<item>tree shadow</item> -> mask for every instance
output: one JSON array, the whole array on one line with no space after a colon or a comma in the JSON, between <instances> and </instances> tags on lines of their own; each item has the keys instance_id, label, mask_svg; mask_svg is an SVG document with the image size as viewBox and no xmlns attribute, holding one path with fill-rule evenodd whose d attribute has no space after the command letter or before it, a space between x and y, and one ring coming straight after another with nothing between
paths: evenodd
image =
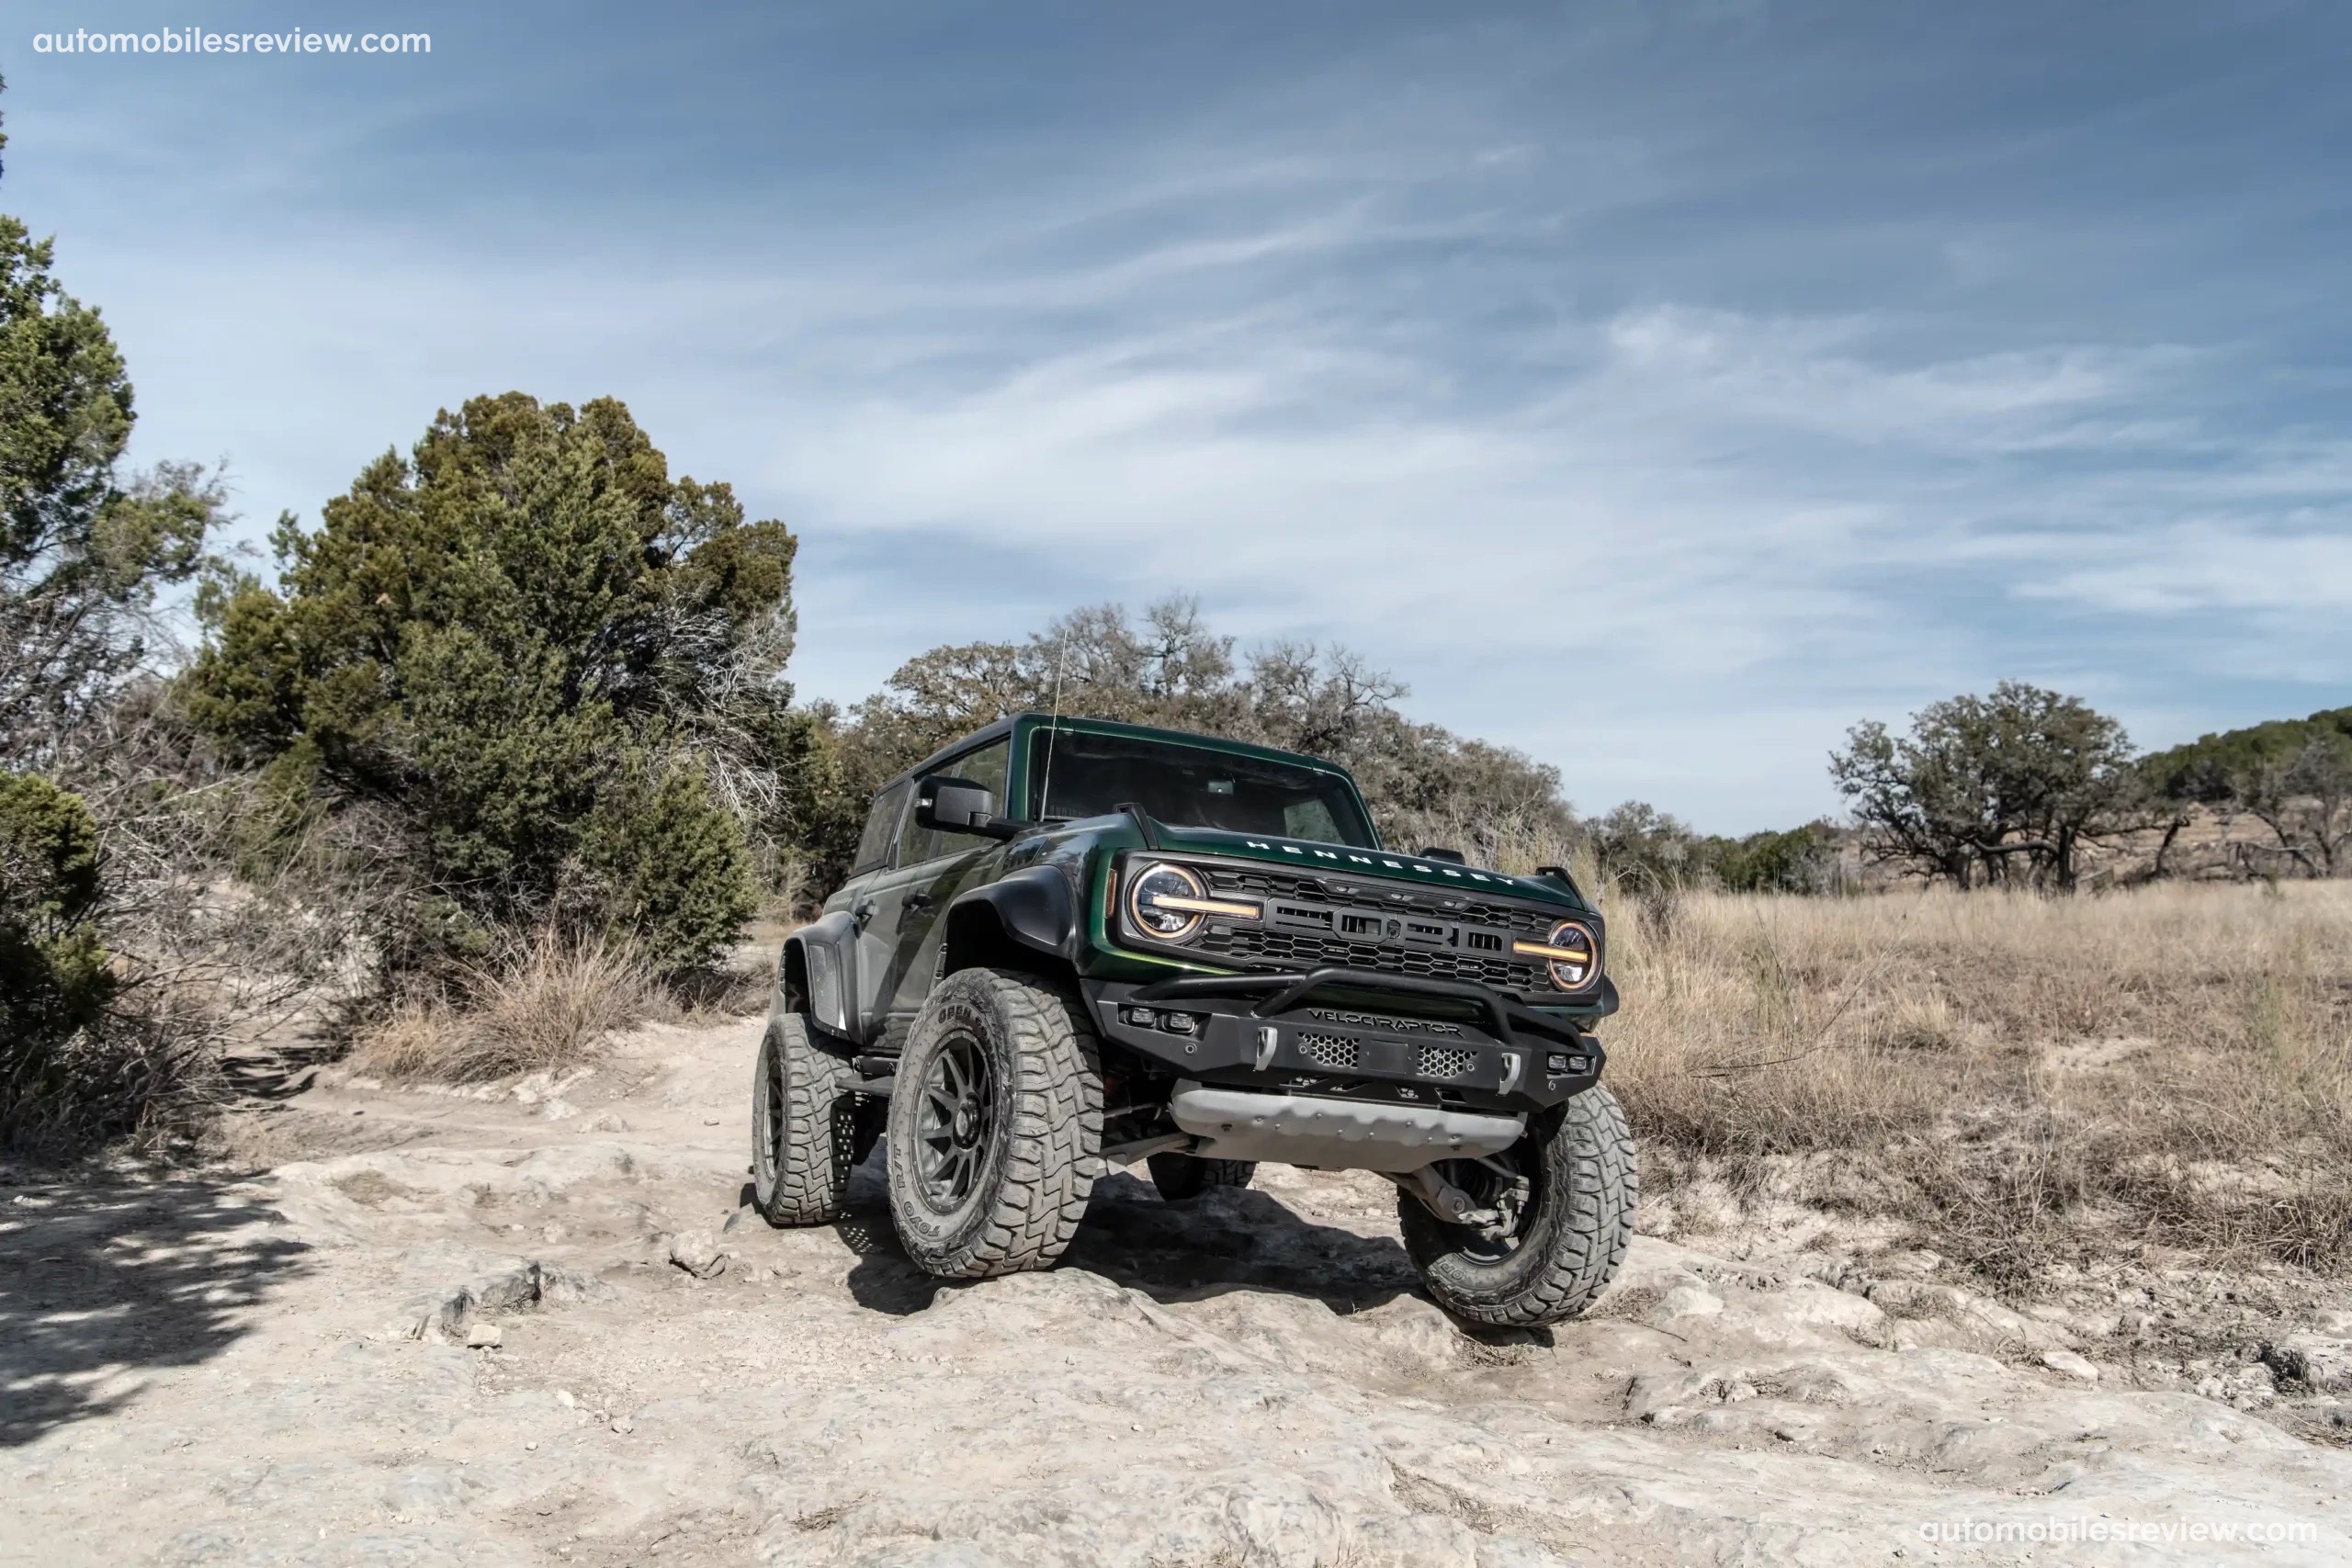
<instances>
[{"instance_id":1,"label":"tree shadow","mask_svg":"<svg viewBox=\"0 0 2352 1568\"><path fill-rule=\"evenodd\" d=\"M21 1446L62 1424L106 1415L137 1396L141 1372L198 1363L220 1353L247 1331L247 1314L272 1286L303 1269L306 1246L271 1226L272 1212L221 1179L187 1177L132 1182L0 1172L0 1447Z\"/></svg>"},{"instance_id":2,"label":"tree shadow","mask_svg":"<svg viewBox=\"0 0 2352 1568\"><path fill-rule=\"evenodd\" d=\"M1215 1189L1185 1203L1166 1203L1148 1182L1115 1170L1096 1182L1084 1221L1062 1260L1166 1303L1196 1301L1234 1291L1272 1292L1318 1300L1343 1315L1419 1292L1418 1275L1398 1242L1309 1222L1270 1195L1246 1190ZM848 1275L849 1290L862 1306L901 1317L923 1311L949 1283L926 1276L907 1258L890 1224L879 1151L852 1179L850 1213L835 1229L860 1258Z\"/></svg>"},{"instance_id":3,"label":"tree shadow","mask_svg":"<svg viewBox=\"0 0 2352 1568\"><path fill-rule=\"evenodd\" d=\"M299 1037L257 1043L223 1052L220 1065L225 1086L234 1099L251 1103L274 1104L286 1101L311 1088L319 1068L347 1055L346 1044L315 1032L306 1032Z\"/></svg>"}]
</instances>

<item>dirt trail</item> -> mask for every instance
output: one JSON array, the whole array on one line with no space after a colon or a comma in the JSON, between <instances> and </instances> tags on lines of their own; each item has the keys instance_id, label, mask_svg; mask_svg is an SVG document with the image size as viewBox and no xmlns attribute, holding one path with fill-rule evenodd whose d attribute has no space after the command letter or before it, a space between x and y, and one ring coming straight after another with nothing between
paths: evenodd
<instances>
[{"instance_id":1,"label":"dirt trail","mask_svg":"<svg viewBox=\"0 0 2352 1568\"><path fill-rule=\"evenodd\" d=\"M253 1118L286 1161L261 1179L71 1188L17 1175L0 1216L0 1562L344 1563L1239 1564L1523 1568L1559 1563L1999 1562L2339 1563L2352 1559L2352 1456L2192 1393L2133 1393L2092 1331L2030 1318L1817 1248L1732 1260L1645 1238L1600 1315L1545 1335L1469 1338L1413 1292L1386 1186L1373 1178L1265 1170L1260 1190L1166 1206L1135 1173L1107 1177L1070 1259L1057 1272L939 1290L897 1254L876 1168L858 1173L854 1220L834 1229L778 1234L740 1206L754 1022L640 1032L587 1077L479 1099L323 1080ZM1940 1544L1920 1528L1962 1522L2173 1532L2173 1540ZM2277 1544L2187 1540L2198 1524L2310 1535Z\"/></svg>"}]
</instances>

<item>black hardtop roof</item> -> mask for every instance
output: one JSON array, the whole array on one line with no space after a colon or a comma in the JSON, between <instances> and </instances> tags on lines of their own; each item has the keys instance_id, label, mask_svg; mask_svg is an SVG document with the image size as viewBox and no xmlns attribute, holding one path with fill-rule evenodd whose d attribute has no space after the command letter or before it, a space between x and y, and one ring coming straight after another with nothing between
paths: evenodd
<instances>
[{"instance_id":1,"label":"black hardtop roof","mask_svg":"<svg viewBox=\"0 0 2352 1568\"><path fill-rule=\"evenodd\" d=\"M938 749L921 762L889 780L882 788L923 776L952 755L1007 735L1026 720L1042 726L1051 723L1066 732L1121 736L1166 741L1237 755L1312 767L1345 778L1352 787L1356 782L1348 769L1324 759L1221 737L1132 724L1114 720L1059 716L1027 710L1001 716L988 725Z\"/></svg>"}]
</instances>

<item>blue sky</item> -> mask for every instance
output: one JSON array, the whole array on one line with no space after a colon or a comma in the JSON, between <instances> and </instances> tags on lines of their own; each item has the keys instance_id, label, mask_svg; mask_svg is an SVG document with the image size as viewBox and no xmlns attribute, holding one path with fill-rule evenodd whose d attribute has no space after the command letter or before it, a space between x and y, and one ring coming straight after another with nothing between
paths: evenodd
<instances>
[{"instance_id":1,"label":"blue sky","mask_svg":"<svg viewBox=\"0 0 2352 1568\"><path fill-rule=\"evenodd\" d=\"M8 145L0 206L58 238L62 276L112 321L140 388L140 456L226 457L252 534L285 507L309 517L368 460L473 392L623 397L673 460L802 532L800 691L853 700L924 646L1024 632L1075 604L1196 591L1228 632L1351 643L1411 683L1413 713L1555 761L1581 807L1640 795L1717 831L1781 825L1835 809L1823 759L1850 723L2012 677L2061 686L2121 716L2143 745L2352 700L2351 9L2330 6L1612 4L1547 8L1343 5L436 7L74 6L19 1L0 40ZM429 30L429 57L55 56L33 51L36 32L97 26Z\"/></svg>"}]
</instances>

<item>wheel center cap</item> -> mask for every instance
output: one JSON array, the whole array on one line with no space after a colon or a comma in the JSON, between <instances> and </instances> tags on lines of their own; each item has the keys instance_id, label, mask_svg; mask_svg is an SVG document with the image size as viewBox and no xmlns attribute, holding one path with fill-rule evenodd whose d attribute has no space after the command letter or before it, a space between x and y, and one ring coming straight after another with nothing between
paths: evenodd
<instances>
[{"instance_id":1,"label":"wheel center cap","mask_svg":"<svg viewBox=\"0 0 2352 1568\"><path fill-rule=\"evenodd\" d=\"M977 1142L978 1120L973 1108L966 1106L956 1109L951 1125L951 1134L957 1146L969 1148Z\"/></svg>"}]
</instances>

